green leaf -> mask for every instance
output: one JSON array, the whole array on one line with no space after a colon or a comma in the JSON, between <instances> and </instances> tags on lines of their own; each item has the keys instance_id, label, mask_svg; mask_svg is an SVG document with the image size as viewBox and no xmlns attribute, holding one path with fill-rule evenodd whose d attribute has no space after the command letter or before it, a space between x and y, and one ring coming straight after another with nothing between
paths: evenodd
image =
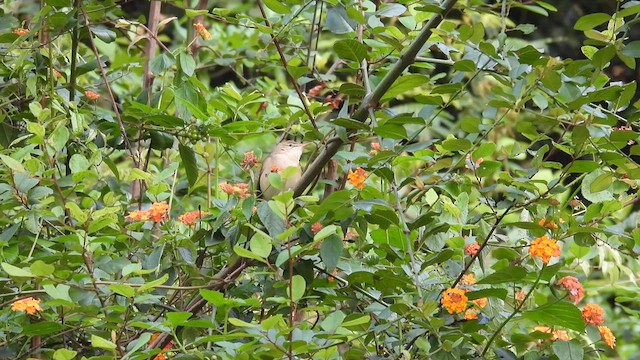
<instances>
[{"instance_id":1,"label":"green leaf","mask_svg":"<svg viewBox=\"0 0 640 360\"><path fill-rule=\"evenodd\" d=\"M522 314L526 318L549 326L562 327L581 332L585 329L585 324L582 318L580 310L574 305L568 302L562 301L551 303L549 303L532 310L526 311Z\"/></svg>"},{"instance_id":2,"label":"green leaf","mask_svg":"<svg viewBox=\"0 0 640 360\"><path fill-rule=\"evenodd\" d=\"M504 300L508 295L507 289L499 288L494 288L490 289L485 289L474 291L467 292L466 294L469 300L479 299L482 298L493 297L498 298Z\"/></svg>"},{"instance_id":3,"label":"green leaf","mask_svg":"<svg viewBox=\"0 0 640 360\"><path fill-rule=\"evenodd\" d=\"M264 4L270 9L275 12L281 14L287 14L291 12L291 8L288 6L277 0L263 0Z\"/></svg>"},{"instance_id":4,"label":"green leaf","mask_svg":"<svg viewBox=\"0 0 640 360\"><path fill-rule=\"evenodd\" d=\"M63 300L67 301L72 302L69 294L70 286L63 284L54 285L50 284L44 284L43 288L47 294L52 298L58 300Z\"/></svg>"},{"instance_id":5,"label":"green leaf","mask_svg":"<svg viewBox=\"0 0 640 360\"><path fill-rule=\"evenodd\" d=\"M473 145L469 140L465 139L447 139L442 142L442 147L447 150L450 151L465 151L471 148Z\"/></svg>"},{"instance_id":6,"label":"green leaf","mask_svg":"<svg viewBox=\"0 0 640 360\"><path fill-rule=\"evenodd\" d=\"M169 279L169 275L165 273L161 278L146 283L141 286L137 289L137 293L142 293L153 289L157 286L163 284Z\"/></svg>"},{"instance_id":7,"label":"green leaf","mask_svg":"<svg viewBox=\"0 0 640 360\"><path fill-rule=\"evenodd\" d=\"M592 192L597 192L602 191L608 188L612 185L613 179L613 174L609 172L605 172L594 179L592 183L590 185L589 190Z\"/></svg>"},{"instance_id":8,"label":"green leaf","mask_svg":"<svg viewBox=\"0 0 640 360\"><path fill-rule=\"evenodd\" d=\"M268 263L265 259L242 247L241 246L235 245L233 249L236 254L241 257L251 259L257 260L264 263Z\"/></svg>"},{"instance_id":9,"label":"green leaf","mask_svg":"<svg viewBox=\"0 0 640 360\"><path fill-rule=\"evenodd\" d=\"M272 250L273 246L272 245L272 241L271 237L267 234L263 232L258 230L253 236L250 241L250 250L255 254L261 258L267 258L270 254Z\"/></svg>"},{"instance_id":10,"label":"green leaf","mask_svg":"<svg viewBox=\"0 0 640 360\"><path fill-rule=\"evenodd\" d=\"M342 253L343 249L343 241L337 236L330 236L322 242L320 250L320 256L326 267L327 271L332 271L337 265Z\"/></svg>"},{"instance_id":11,"label":"green leaf","mask_svg":"<svg viewBox=\"0 0 640 360\"><path fill-rule=\"evenodd\" d=\"M47 335L60 332L64 326L57 322L50 322L40 322L29 324L22 325L22 334L29 336L40 336Z\"/></svg>"},{"instance_id":12,"label":"green leaf","mask_svg":"<svg viewBox=\"0 0 640 360\"><path fill-rule=\"evenodd\" d=\"M323 330L328 332L332 332L336 330L342 323L346 317L345 313L339 310L330 314L322 321L320 325Z\"/></svg>"},{"instance_id":13,"label":"green leaf","mask_svg":"<svg viewBox=\"0 0 640 360\"><path fill-rule=\"evenodd\" d=\"M192 56L182 51L179 55L179 62L182 72L188 76L192 76L195 72L196 64Z\"/></svg>"},{"instance_id":14,"label":"green leaf","mask_svg":"<svg viewBox=\"0 0 640 360\"><path fill-rule=\"evenodd\" d=\"M388 4L383 4L381 9L376 12L376 14L382 17L396 17L401 15L405 13L407 9L406 7L400 4L396 3L390 3Z\"/></svg>"},{"instance_id":15,"label":"green leaf","mask_svg":"<svg viewBox=\"0 0 640 360\"><path fill-rule=\"evenodd\" d=\"M355 40L348 39L345 39L334 42L333 49L335 52L341 59L355 61L359 67L360 62L368 57L367 49L365 45Z\"/></svg>"},{"instance_id":16,"label":"green leaf","mask_svg":"<svg viewBox=\"0 0 640 360\"><path fill-rule=\"evenodd\" d=\"M635 40L625 45L621 52L623 53L621 54L634 58L640 58L640 40Z\"/></svg>"},{"instance_id":17,"label":"green leaf","mask_svg":"<svg viewBox=\"0 0 640 360\"><path fill-rule=\"evenodd\" d=\"M370 315L366 314L367 315L355 314L350 314L341 325L343 327L355 327L370 323L371 318Z\"/></svg>"},{"instance_id":18,"label":"green leaf","mask_svg":"<svg viewBox=\"0 0 640 360\"><path fill-rule=\"evenodd\" d=\"M595 182L605 174L608 173L600 169L587 174L584 178L581 185L581 191L584 197L589 201L593 203L598 203L606 201L613 200L613 182L610 182L608 187L603 189L599 191L592 191L592 184ZM595 187L597 189L601 189L604 185L600 180Z\"/></svg>"},{"instance_id":19,"label":"green leaf","mask_svg":"<svg viewBox=\"0 0 640 360\"><path fill-rule=\"evenodd\" d=\"M109 284L109 289L115 293L116 293L125 297L130 298L134 296L135 294L135 289L132 287L128 285L122 284L111 284L110 286Z\"/></svg>"},{"instance_id":20,"label":"green leaf","mask_svg":"<svg viewBox=\"0 0 640 360\"><path fill-rule=\"evenodd\" d=\"M55 266L53 265L47 264L41 260L36 260L35 262L30 265L30 269L33 275L38 276L48 276L52 274L55 270Z\"/></svg>"},{"instance_id":21,"label":"green leaf","mask_svg":"<svg viewBox=\"0 0 640 360\"><path fill-rule=\"evenodd\" d=\"M408 74L399 78L394 82L386 93L381 98L380 102L384 102L396 98L397 96L421 86L425 85L429 83L429 77L424 75L414 74Z\"/></svg>"},{"instance_id":22,"label":"green leaf","mask_svg":"<svg viewBox=\"0 0 640 360\"><path fill-rule=\"evenodd\" d=\"M19 277L34 277L34 276L29 269L29 271L21 268L19 268L10 264L4 262L0 265L4 271L10 276Z\"/></svg>"},{"instance_id":23,"label":"green leaf","mask_svg":"<svg viewBox=\"0 0 640 360\"><path fill-rule=\"evenodd\" d=\"M405 128L401 125L393 124L386 124L377 127L373 130L376 134L384 138L388 138L400 140L408 138L408 135Z\"/></svg>"},{"instance_id":24,"label":"green leaf","mask_svg":"<svg viewBox=\"0 0 640 360\"><path fill-rule=\"evenodd\" d=\"M287 286L287 294L291 300L291 301L296 302L300 300L304 295L306 288L306 282L304 278L300 275L294 275L291 279L291 287Z\"/></svg>"},{"instance_id":25,"label":"green leaf","mask_svg":"<svg viewBox=\"0 0 640 360\"><path fill-rule=\"evenodd\" d=\"M578 20L574 26L575 30L583 31L593 29L593 28L610 20L611 19L611 15L604 13L594 13L583 16Z\"/></svg>"},{"instance_id":26,"label":"green leaf","mask_svg":"<svg viewBox=\"0 0 640 360\"><path fill-rule=\"evenodd\" d=\"M524 278L528 274L525 268L517 266L509 267L497 271L485 277L477 282L477 284L494 284L509 283L518 282Z\"/></svg>"},{"instance_id":27,"label":"green leaf","mask_svg":"<svg viewBox=\"0 0 640 360\"><path fill-rule=\"evenodd\" d=\"M53 360L70 360L74 359L77 354L77 351L70 350L66 349L58 349L54 352L53 356Z\"/></svg>"},{"instance_id":28,"label":"green leaf","mask_svg":"<svg viewBox=\"0 0 640 360\"><path fill-rule=\"evenodd\" d=\"M8 167L12 170L15 171L19 172L23 172L27 171L25 169L20 162L16 160L11 157L1 154L0 155L0 160Z\"/></svg>"},{"instance_id":29,"label":"green leaf","mask_svg":"<svg viewBox=\"0 0 640 360\"><path fill-rule=\"evenodd\" d=\"M166 315L167 320L175 327L182 325L185 322L192 317L193 314L190 312L167 312Z\"/></svg>"},{"instance_id":30,"label":"green leaf","mask_svg":"<svg viewBox=\"0 0 640 360\"><path fill-rule=\"evenodd\" d=\"M573 341L569 341L555 340L552 346L553 351L557 355L559 359L574 360L582 360L584 357L584 351L583 347L578 343Z\"/></svg>"},{"instance_id":31,"label":"green leaf","mask_svg":"<svg viewBox=\"0 0 640 360\"><path fill-rule=\"evenodd\" d=\"M94 348L99 348L109 350L113 350L116 348L116 344L108 340L93 334L91 336L91 343Z\"/></svg>"},{"instance_id":32,"label":"green leaf","mask_svg":"<svg viewBox=\"0 0 640 360\"><path fill-rule=\"evenodd\" d=\"M187 176L188 182L190 187L194 186L198 178L198 171L197 162L194 151L190 147L183 145L180 142L179 149L180 157Z\"/></svg>"},{"instance_id":33,"label":"green leaf","mask_svg":"<svg viewBox=\"0 0 640 360\"><path fill-rule=\"evenodd\" d=\"M453 66L455 70L466 72L471 72L476 70L476 64L474 61L467 59L463 60L462 60L455 62Z\"/></svg>"}]
</instances>

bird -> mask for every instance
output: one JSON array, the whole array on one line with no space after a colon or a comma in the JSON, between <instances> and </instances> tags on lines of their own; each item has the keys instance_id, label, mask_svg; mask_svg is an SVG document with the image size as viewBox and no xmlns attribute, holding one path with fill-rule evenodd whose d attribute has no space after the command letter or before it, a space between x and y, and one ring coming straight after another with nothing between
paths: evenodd
<instances>
[{"instance_id":1,"label":"bird","mask_svg":"<svg viewBox=\"0 0 640 360\"><path fill-rule=\"evenodd\" d=\"M309 143L301 143L289 140L277 143L271 153L267 156L263 162L259 178L259 187L263 199L269 200L283 191L288 191L294 188L301 176L300 161L304 147ZM269 175L273 173L280 173L289 167L294 167L298 170L286 178L283 178L284 183L283 189L278 189L269 183Z\"/></svg>"}]
</instances>

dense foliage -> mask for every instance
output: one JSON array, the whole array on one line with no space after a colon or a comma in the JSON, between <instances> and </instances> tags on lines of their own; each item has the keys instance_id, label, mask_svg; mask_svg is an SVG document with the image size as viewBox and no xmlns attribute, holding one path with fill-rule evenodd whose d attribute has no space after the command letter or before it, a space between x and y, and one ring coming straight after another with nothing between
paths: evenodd
<instances>
[{"instance_id":1,"label":"dense foliage","mask_svg":"<svg viewBox=\"0 0 640 360\"><path fill-rule=\"evenodd\" d=\"M419 0L405 1L326 0L188 1L6 0L0 6L0 271L2 290L0 359L277 359L640 358L638 187L640 168L638 77L640 1L617 1L597 12L578 1L556 6L542 1ZM256 185L260 163L277 141L287 138L309 143L303 156L304 174L296 187L267 201L257 196ZM268 177L279 188L294 171L285 169Z\"/></svg>"}]
</instances>

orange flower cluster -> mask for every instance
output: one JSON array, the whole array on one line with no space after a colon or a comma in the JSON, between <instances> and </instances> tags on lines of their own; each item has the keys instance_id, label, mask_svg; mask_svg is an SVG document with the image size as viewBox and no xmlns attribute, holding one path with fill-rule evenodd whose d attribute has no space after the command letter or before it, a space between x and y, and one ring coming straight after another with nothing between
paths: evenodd
<instances>
[{"instance_id":1,"label":"orange flower cluster","mask_svg":"<svg viewBox=\"0 0 640 360\"><path fill-rule=\"evenodd\" d=\"M539 225L548 229L550 229L554 230L559 228L557 224L552 220L548 220L547 222L546 218L542 218L538 223Z\"/></svg>"},{"instance_id":2,"label":"orange flower cluster","mask_svg":"<svg viewBox=\"0 0 640 360\"><path fill-rule=\"evenodd\" d=\"M612 349L616 346L615 345L616 339L611 330L606 326L598 326L597 328L604 342Z\"/></svg>"},{"instance_id":3,"label":"orange flower cluster","mask_svg":"<svg viewBox=\"0 0 640 360\"><path fill-rule=\"evenodd\" d=\"M464 247L464 250L467 254L471 256L475 256L479 250L480 249L480 245L476 242L474 242Z\"/></svg>"},{"instance_id":4,"label":"orange flower cluster","mask_svg":"<svg viewBox=\"0 0 640 360\"><path fill-rule=\"evenodd\" d=\"M538 326L537 326L533 328L533 332L539 332L552 334L551 341L554 341L559 339L565 341L569 341L571 340L566 332L567 331L559 330L555 330L555 331L548 327Z\"/></svg>"},{"instance_id":5,"label":"orange flower cluster","mask_svg":"<svg viewBox=\"0 0 640 360\"><path fill-rule=\"evenodd\" d=\"M464 319L467 320L473 320L478 319L478 315L479 313L477 310L473 309L469 309L465 311Z\"/></svg>"},{"instance_id":6,"label":"orange flower cluster","mask_svg":"<svg viewBox=\"0 0 640 360\"><path fill-rule=\"evenodd\" d=\"M447 310L450 314L460 313L466 310L468 299L464 290L456 288L447 288L443 293L441 301L442 304Z\"/></svg>"},{"instance_id":7,"label":"orange flower cluster","mask_svg":"<svg viewBox=\"0 0 640 360\"><path fill-rule=\"evenodd\" d=\"M319 222L315 222L315 223L311 225L311 230L314 235L318 233L321 229L322 231L323 225Z\"/></svg>"},{"instance_id":8,"label":"orange flower cluster","mask_svg":"<svg viewBox=\"0 0 640 360\"><path fill-rule=\"evenodd\" d=\"M194 23L193 25L196 29L200 36L205 40L209 40L211 39L211 35L209 31L207 30L203 24L199 23Z\"/></svg>"},{"instance_id":9,"label":"orange flower cluster","mask_svg":"<svg viewBox=\"0 0 640 360\"><path fill-rule=\"evenodd\" d=\"M178 219L184 224L190 226L195 225L196 221L209 213L203 211L198 210L194 211L188 212L182 215L180 215Z\"/></svg>"},{"instance_id":10,"label":"orange flower cluster","mask_svg":"<svg viewBox=\"0 0 640 360\"><path fill-rule=\"evenodd\" d=\"M19 35L17 36L22 36L28 34L29 34L30 30L28 29L18 28L20 29L15 29L12 31L13 33Z\"/></svg>"},{"instance_id":11,"label":"orange flower cluster","mask_svg":"<svg viewBox=\"0 0 640 360\"><path fill-rule=\"evenodd\" d=\"M523 302L526 295L525 291L521 290L515 294L516 302L517 304L521 304Z\"/></svg>"},{"instance_id":12,"label":"orange flower cluster","mask_svg":"<svg viewBox=\"0 0 640 360\"><path fill-rule=\"evenodd\" d=\"M157 338L160 334L161 333L153 333L151 337L148 344L151 345ZM166 360L166 356L164 354L160 353L154 357L154 360ZM170 341L163 349L163 351L167 351L171 349L173 346L173 341Z\"/></svg>"},{"instance_id":13,"label":"orange flower cluster","mask_svg":"<svg viewBox=\"0 0 640 360\"><path fill-rule=\"evenodd\" d=\"M584 289L582 285L577 278L571 276L567 276L558 280L557 284L562 287L568 292L568 299L576 304L580 302L584 295Z\"/></svg>"},{"instance_id":14,"label":"orange flower cluster","mask_svg":"<svg viewBox=\"0 0 640 360\"><path fill-rule=\"evenodd\" d=\"M244 152L244 158L240 165L244 170L248 172L250 169L256 166L259 160L254 154L254 151Z\"/></svg>"},{"instance_id":15,"label":"orange flower cluster","mask_svg":"<svg viewBox=\"0 0 640 360\"><path fill-rule=\"evenodd\" d=\"M227 183L223 183L219 185L223 192L224 192L229 195L237 195L241 198L245 198L249 197L249 185L246 183L237 183L236 185L232 185Z\"/></svg>"},{"instance_id":16,"label":"orange flower cluster","mask_svg":"<svg viewBox=\"0 0 640 360\"><path fill-rule=\"evenodd\" d=\"M460 285L470 286L476 284L477 281L476 280L474 276L474 274L470 273L471 274L466 274L462 276L460 283Z\"/></svg>"},{"instance_id":17,"label":"orange flower cluster","mask_svg":"<svg viewBox=\"0 0 640 360\"><path fill-rule=\"evenodd\" d=\"M349 171L348 178L350 184L355 186L360 189L363 189L365 186L364 182L365 182L367 176L367 172L363 169L361 167L357 167L356 171L355 172L350 169Z\"/></svg>"},{"instance_id":18,"label":"orange flower cluster","mask_svg":"<svg viewBox=\"0 0 640 360\"><path fill-rule=\"evenodd\" d=\"M372 150L377 151L379 151L381 148L381 146L379 142L372 142L370 145Z\"/></svg>"},{"instance_id":19,"label":"orange flower cluster","mask_svg":"<svg viewBox=\"0 0 640 360\"><path fill-rule=\"evenodd\" d=\"M153 203L149 209L149 210L132 211L127 215L127 219L134 221L143 221L152 220L155 222L159 222L163 220L168 219L168 214L169 206L165 201L157 203Z\"/></svg>"},{"instance_id":20,"label":"orange flower cluster","mask_svg":"<svg viewBox=\"0 0 640 360\"><path fill-rule=\"evenodd\" d=\"M598 304L589 303L583 307L582 312L582 316L585 323L593 325L599 325L604 323L604 311Z\"/></svg>"},{"instance_id":21,"label":"orange flower cluster","mask_svg":"<svg viewBox=\"0 0 640 360\"><path fill-rule=\"evenodd\" d=\"M90 100L94 101L99 99L101 96L95 92L90 90L88 90L84 92L85 96Z\"/></svg>"},{"instance_id":22,"label":"orange flower cluster","mask_svg":"<svg viewBox=\"0 0 640 360\"><path fill-rule=\"evenodd\" d=\"M479 308L480 309L483 308L487 305L487 301L488 302L486 298L482 298L478 299L472 300L472 303L476 305L478 309L474 308L467 309L465 313L464 318L466 320L471 320L478 319L478 315L480 312Z\"/></svg>"},{"instance_id":23,"label":"orange flower cluster","mask_svg":"<svg viewBox=\"0 0 640 360\"><path fill-rule=\"evenodd\" d=\"M11 309L15 312L25 312L33 316L36 312L43 311L40 305L40 300L29 297L13 302Z\"/></svg>"},{"instance_id":24,"label":"orange flower cluster","mask_svg":"<svg viewBox=\"0 0 640 360\"><path fill-rule=\"evenodd\" d=\"M549 262L551 257L555 257L560 256L560 248L556 241L552 239L545 235L532 241L529 250L530 255L533 257L537 257L541 258L543 263L546 264Z\"/></svg>"}]
</instances>

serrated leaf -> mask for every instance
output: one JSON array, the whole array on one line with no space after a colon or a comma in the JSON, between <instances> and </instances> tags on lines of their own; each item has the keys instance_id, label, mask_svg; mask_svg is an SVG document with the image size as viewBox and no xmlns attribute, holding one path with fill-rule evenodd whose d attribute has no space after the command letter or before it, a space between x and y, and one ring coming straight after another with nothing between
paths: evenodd
<instances>
[{"instance_id":1,"label":"serrated leaf","mask_svg":"<svg viewBox=\"0 0 640 360\"><path fill-rule=\"evenodd\" d=\"M549 303L532 310L526 311L522 314L525 318L551 326L558 327L562 327L581 332L585 330L585 324L582 318L580 310L573 304L563 301L557 301L559 302Z\"/></svg>"},{"instance_id":2,"label":"serrated leaf","mask_svg":"<svg viewBox=\"0 0 640 360\"><path fill-rule=\"evenodd\" d=\"M358 41L349 39L345 39L334 42L333 49L335 52L341 59L355 61L359 65L362 60L367 59L368 55L366 46Z\"/></svg>"},{"instance_id":3,"label":"serrated leaf","mask_svg":"<svg viewBox=\"0 0 640 360\"><path fill-rule=\"evenodd\" d=\"M525 268L517 266L509 267L497 271L485 277L477 282L479 284L493 284L510 283L517 282L524 278L528 274Z\"/></svg>"}]
</instances>

